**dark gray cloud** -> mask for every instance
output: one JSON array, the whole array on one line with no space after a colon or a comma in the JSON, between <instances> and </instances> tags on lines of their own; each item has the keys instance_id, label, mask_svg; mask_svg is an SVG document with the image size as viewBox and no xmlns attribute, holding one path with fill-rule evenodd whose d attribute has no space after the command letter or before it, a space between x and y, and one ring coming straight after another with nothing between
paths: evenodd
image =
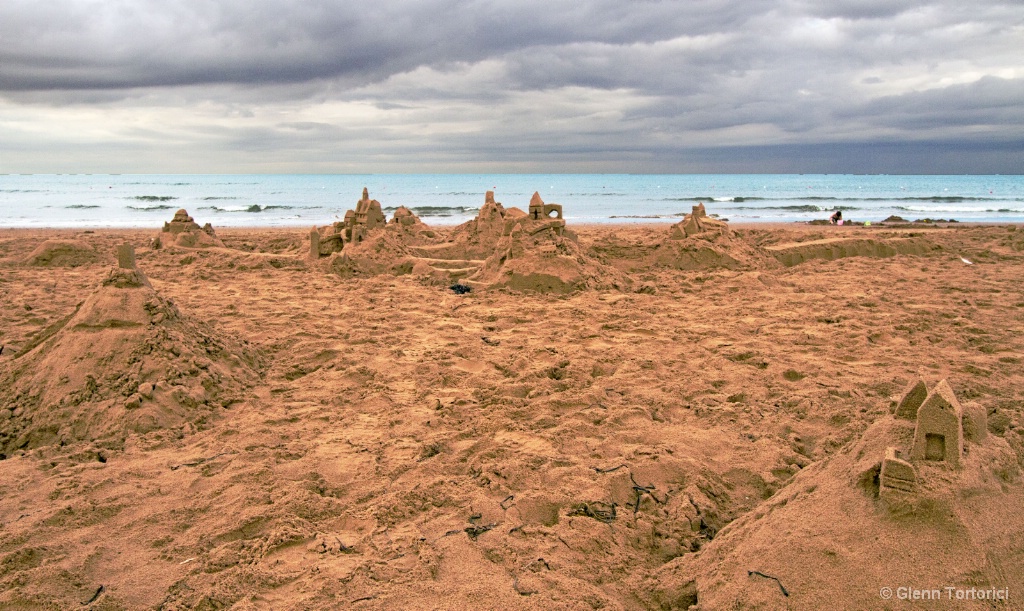
<instances>
[{"instance_id":1,"label":"dark gray cloud","mask_svg":"<svg viewBox=\"0 0 1024 611\"><path fill-rule=\"evenodd\" d=\"M508 164L508 171L760 171L826 171L853 171L884 158L897 166L879 171L933 171L954 166L957 150L972 150L971 171L1004 171L1024 146L1024 72L1019 59L1024 43L1024 7L1016 0L953 1L845 0L823 3L809 0L615 1L486 1L180 0L176 2L69 0L40 3L14 0L0 4L0 152L6 151L0 171L180 171L215 167L224 171L394 171L495 169L494 164ZM889 154L900 142L913 143L914 154Z\"/></svg>"}]
</instances>

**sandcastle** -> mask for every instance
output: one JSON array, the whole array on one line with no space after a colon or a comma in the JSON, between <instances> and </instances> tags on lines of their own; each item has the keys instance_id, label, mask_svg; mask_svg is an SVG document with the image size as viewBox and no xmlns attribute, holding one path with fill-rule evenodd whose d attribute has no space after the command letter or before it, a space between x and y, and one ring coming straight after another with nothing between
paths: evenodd
<instances>
[{"instance_id":1,"label":"sandcastle","mask_svg":"<svg viewBox=\"0 0 1024 611\"><path fill-rule=\"evenodd\" d=\"M914 463L943 464L955 469L961 467L965 450L964 445L965 441L981 444L987 432L987 414L983 407L972 405L965 409L960 403L946 380L942 380L929 392L924 380L919 379L908 386L895 408L893 415L897 420L915 420L913 440L908 452L903 452L892 446L886 448L879 475L879 491L882 496L895 492L914 492L918 481L918 472Z\"/></svg>"},{"instance_id":2,"label":"sandcastle","mask_svg":"<svg viewBox=\"0 0 1024 611\"><path fill-rule=\"evenodd\" d=\"M778 266L760 248L735 235L726 221L708 216L703 203L697 203L681 222L671 226L667 237L652 254L652 262L657 265L687 271L693 270L723 268L728 269L764 269Z\"/></svg>"},{"instance_id":3,"label":"sandcastle","mask_svg":"<svg viewBox=\"0 0 1024 611\"><path fill-rule=\"evenodd\" d=\"M161 232L152 242L153 248L161 248L169 243L180 247L193 248L224 247L223 243L217 236L211 224L207 223L201 227L194 220L185 209L179 209L171 221L165 222Z\"/></svg>"},{"instance_id":4,"label":"sandcastle","mask_svg":"<svg viewBox=\"0 0 1024 611\"><path fill-rule=\"evenodd\" d=\"M670 239L681 240L691 236L706 233L715 233L723 235L731 235L727 222L707 216L703 203L699 203L692 207L692 212L685 215L683 220L673 225L670 234Z\"/></svg>"},{"instance_id":5,"label":"sandcastle","mask_svg":"<svg viewBox=\"0 0 1024 611\"><path fill-rule=\"evenodd\" d=\"M434 232L417 217L413 211L404 206L398 208L390 222L386 221L381 205L377 200L371 200L365 187L355 209L346 212L345 221L322 227L313 227L309 234L308 259L315 261L323 257L330 257L326 264L327 269L345 277L357 274L393 273L398 274L410 273L415 266L417 257L412 254L411 248L435 243L436 239Z\"/></svg>"},{"instance_id":6,"label":"sandcastle","mask_svg":"<svg viewBox=\"0 0 1024 611\"><path fill-rule=\"evenodd\" d=\"M130 434L170 428L209 418L218 409L238 401L258 376L252 368L257 358L230 338L220 338L203 323L183 317L174 303L158 294L136 262L134 247L126 243L116 246L116 263L95 289L71 314L39 333L19 350L0 380L0 402L18 414L0 423L0 453L48 445L101 440L120 443Z\"/></svg>"},{"instance_id":7,"label":"sandcastle","mask_svg":"<svg viewBox=\"0 0 1024 611\"><path fill-rule=\"evenodd\" d=\"M594 260L579 247L576 235L567 229L561 204L546 204L537 191L531 198L527 212L515 207L507 208L495 200L493 191L486 192L484 204L475 218L453 229L444 243L408 208L399 206L390 222L386 222L379 202L370 199L366 188L355 209L347 212L344 221L323 228L315 227L310 230L308 257L313 260L329 255L328 269L342 276L383 273L424 275L440 282L459 280L480 288L508 287L517 290L564 293L588 287L628 285L628 280L617 271Z\"/></svg>"},{"instance_id":8,"label":"sandcastle","mask_svg":"<svg viewBox=\"0 0 1024 611\"><path fill-rule=\"evenodd\" d=\"M343 220L321 227L313 227L310 231L308 256L313 259L341 252L347 244L357 244L365 240L371 231L387 226L387 222L380 203L376 200L369 197L368 189L364 187L361 198L354 209L347 210ZM403 206L397 211L392 222L397 225L408 226L419 224L419 219L407 208Z\"/></svg>"},{"instance_id":9,"label":"sandcastle","mask_svg":"<svg viewBox=\"0 0 1024 611\"><path fill-rule=\"evenodd\" d=\"M410 209L405 206L401 206L395 210L393 217L389 224L398 225L408 227L413 226L421 222L420 220Z\"/></svg>"},{"instance_id":10,"label":"sandcastle","mask_svg":"<svg viewBox=\"0 0 1024 611\"><path fill-rule=\"evenodd\" d=\"M468 278L468 283L486 287L506 287L514 290L565 293L585 288L625 286L628 282L621 274L591 258L579 247L576 234L567 229L561 205L544 203L538 192L534 193L529 204L529 214L517 208L505 209L494 200L493 192L488 192L478 218L464 225L463 239L470 246L482 250L489 246L491 250L480 271Z\"/></svg>"}]
</instances>

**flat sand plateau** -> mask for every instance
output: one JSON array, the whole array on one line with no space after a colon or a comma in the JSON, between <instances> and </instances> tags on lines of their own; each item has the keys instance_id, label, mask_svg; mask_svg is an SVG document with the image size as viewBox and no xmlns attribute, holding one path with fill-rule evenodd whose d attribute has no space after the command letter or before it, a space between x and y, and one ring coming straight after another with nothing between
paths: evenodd
<instances>
[{"instance_id":1,"label":"flat sand plateau","mask_svg":"<svg viewBox=\"0 0 1024 611\"><path fill-rule=\"evenodd\" d=\"M1020 464L1024 464L1024 281L1024 230L1013 227L910 228L743 227L738 238L758 247L857 236L906 235L936 246L923 254L810 260L790 267L681 270L652 263L642 255L666 239L665 226L576 227L583 250L632 279L630 290L587 290L561 296L478 289L463 296L411 274L340 278L305 262L302 230L217 229L226 249L147 248L152 230L0 230L0 379L15 367L34 336L73 313L108 275L118 243L130 241L153 288L208 334L246 351L256 381L193 421L102 439L62 439L7 450L0 462L0 607L7 609L470 609L794 608L936 608L934 603L879 599L878 587L1009 586L1012 601L1024 598ZM818 466L855 444L872 424L886 418L905 385L921 376L931 384L946 378L961 401L981 404L988 413L989 437L1011 449L1016 462L1000 466L991 489L954 490L949 515L891 516L854 481L818 482L831 471ZM935 573L958 583L916 582L936 566L955 566L959 549L895 548L903 532L957 534L953 545L972 555L993 528L1005 544L960 573ZM790 501L788 525L849 526L855 534L813 529L784 545L751 526L797 489L811 502ZM100 256L80 265L27 265L24 260L44 239L71 239L92 245ZM210 368L206 358L170 335L167 361L185 377ZM754 549L731 574L701 560L726 557L746 545ZM852 510L812 500L834 489L850 490ZM33 415L0 406L0 430ZM129 364L101 358L95 378L126 370ZM976 525L963 507L980 507L999 519ZM94 407L111 417L121 402ZM956 600L942 608L976 608ZM744 528L722 530L742 517Z\"/></svg>"}]
</instances>

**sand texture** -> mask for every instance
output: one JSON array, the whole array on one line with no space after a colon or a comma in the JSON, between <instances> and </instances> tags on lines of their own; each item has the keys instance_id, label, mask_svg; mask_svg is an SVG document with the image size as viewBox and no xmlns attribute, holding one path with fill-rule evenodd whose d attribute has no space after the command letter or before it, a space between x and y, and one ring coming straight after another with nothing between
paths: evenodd
<instances>
[{"instance_id":1,"label":"sand texture","mask_svg":"<svg viewBox=\"0 0 1024 611\"><path fill-rule=\"evenodd\" d=\"M409 213L393 223L374 221L378 209L365 193L349 223L304 230L197 229L202 220L180 220L183 230L4 230L0 238L0 609L927 609L937 603L880 599L881 586L1010 588L1010 609L1024 596L1024 423L1023 418L1024 228L730 227L695 214L675 226L566 227L550 204L508 209L490 198L476 220L456 228L429 228ZM991 609L991 602L953 601L942 608ZM115 254L124 242L135 247L132 259Z\"/></svg>"}]
</instances>

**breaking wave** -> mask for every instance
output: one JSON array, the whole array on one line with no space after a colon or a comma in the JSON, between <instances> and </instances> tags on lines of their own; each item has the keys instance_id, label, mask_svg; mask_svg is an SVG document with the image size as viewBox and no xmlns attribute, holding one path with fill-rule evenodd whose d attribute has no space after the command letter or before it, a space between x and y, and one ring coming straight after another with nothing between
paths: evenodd
<instances>
[{"instance_id":1,"label":"breaking wave","mask_svg":"<svg viewBox=\"0 0 1024 611\"><path fill-rule=\"evenodd\" d=\"M227 206L209 206L200 208L200 210L209 210L218 213L234 213L238 212L253 213L257 213L272 210L290 210L295 208L293 206L279 205L267 205L251 204L253 205ZM312 209L310 206L303 209Z\"/></svg>"}]
</instances>

